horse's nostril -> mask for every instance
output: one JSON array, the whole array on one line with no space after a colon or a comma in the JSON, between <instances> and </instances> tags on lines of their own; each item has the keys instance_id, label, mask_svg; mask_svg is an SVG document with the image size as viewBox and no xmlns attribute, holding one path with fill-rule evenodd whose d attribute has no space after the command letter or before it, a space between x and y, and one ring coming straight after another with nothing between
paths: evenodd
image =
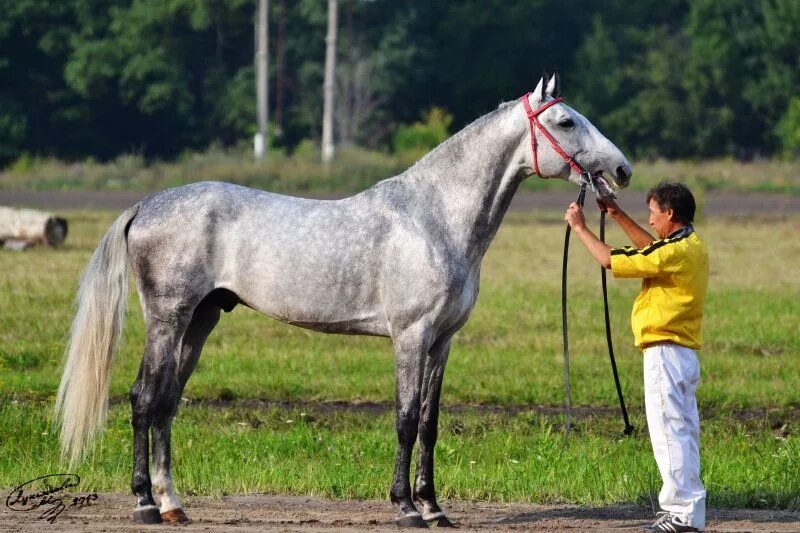
<instances>
[{"instance_id":1,"label":"horse's nostril","mask_svg":"<svg viewBox=\"0 0 800 533\"><path fill-rule=\"evenodd\" d=\"M626 184L629 182L631 177L630 172L625 166L618 166L616 170L617 177L621 183Z\"/></svg>"}]
</instances>

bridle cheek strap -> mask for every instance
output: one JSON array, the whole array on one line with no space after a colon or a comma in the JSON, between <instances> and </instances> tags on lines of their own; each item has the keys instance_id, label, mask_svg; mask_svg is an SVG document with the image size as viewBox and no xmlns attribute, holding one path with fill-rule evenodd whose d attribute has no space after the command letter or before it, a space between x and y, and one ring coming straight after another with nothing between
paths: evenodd
<instances>
[{"instance_id":1,"label":"bridle cheek strap","mask_svg":"<svg viewBox=\"0 0 800 533\"><path fill-rule=\"evenodd\" d=\"M539 168L538 161L538 146L536 134L536 128L538 128L548 140L553 148L570 166L574 170L581 175L587 174L580 165L562 149L558 142L540 122L538 116L553 105L560 103L563 99L559 97L545 103L534 111L531 107L528 98L531 93L527 93L521 98L529 121L534 167L534 172L542 178Z\"/></svg>"}]
</instances>

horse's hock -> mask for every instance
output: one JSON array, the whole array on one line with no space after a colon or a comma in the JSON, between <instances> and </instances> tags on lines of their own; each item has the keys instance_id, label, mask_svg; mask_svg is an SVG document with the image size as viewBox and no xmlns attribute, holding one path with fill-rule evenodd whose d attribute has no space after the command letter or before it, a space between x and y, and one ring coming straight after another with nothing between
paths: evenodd
<instances>
[{"instance_id":1,"label":"horse's hock","mask_svg":"<svg viewBox=\"0 0 800 533\"><path fill-rule=\"evenodd\" d=\"M22 209L0 206L0 246L10 249L20 250L40 244L44 244L52 246L60 246L64 241L67 234L67 220L49 213L30 209Z\"/></svg>"}]
</instances>

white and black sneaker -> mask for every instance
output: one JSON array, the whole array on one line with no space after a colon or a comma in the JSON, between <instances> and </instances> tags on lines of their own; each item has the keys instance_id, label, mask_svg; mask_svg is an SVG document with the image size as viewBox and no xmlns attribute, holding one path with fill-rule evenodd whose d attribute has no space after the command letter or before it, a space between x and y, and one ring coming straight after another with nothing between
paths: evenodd
<instances>
[{"instance_id":1,"label":"white and black sneaker","mask_svg":"<svg viewBox=\"0 0 800 533\"><path fill-rule=\"evenodd\" d=\"M678 516L667 512L661 512L657 513L658 519L647 529L654 532L665 533L698 532L700 530L683 522Z\"/></svg>"}]
</instances>

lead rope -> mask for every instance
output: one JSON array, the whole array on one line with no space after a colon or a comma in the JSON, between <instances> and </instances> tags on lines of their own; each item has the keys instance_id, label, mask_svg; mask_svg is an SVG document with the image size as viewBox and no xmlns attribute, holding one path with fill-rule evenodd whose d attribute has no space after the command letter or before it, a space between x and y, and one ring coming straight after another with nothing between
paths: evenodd
<instances>
[{"instance_id":1,"label":"lead rope","mask_svg":"<svg viewBox=\"0 0 800 533\"><path fill-rule=\"evenodd\" d=\"M607 277L605 267L600 266L604 308L605 326L607 343L612 370L625 427L623 434L628 436L634 431L634 427L630 423L622 391L614 355L611 331L607 287ZM599 237L601 241L605 243L605 225L606 211L601 209L600 218L600 228Z\"/></svg>"},{"instance_id":2,"label":"lead rope","mask_svg":"<svg viewBox=\"0 0 800 533\"><path fill-rule=\"evenodd\" d=\"M571 430L571 399L569 357L568 323L567 310L567 273L569 242L571 231L571 226L567 223L566 227L562 265L561 308L562 306L562 329L564 372L565 394L565 412L566 418L565 422L564 439L565 445ZM581 186L577 202L582 208L585 200L586 186L585 182Z\"/></svg>"},{"instance_id":3,"label":"lead rope","mask_svg":"<svg viewBox=\"0 0 800 533\"><path fill-rule=\"evenodd\" d=\"M565 387L565 419L564 441L566 445L571 428L571 395L569 361L568 319L567 314L567 275L568 253L571 228L568 223L566 227L562 268L562 285L561 289L562 301L562 329ZM634 427L630 424L618 375L613 349L607 291L607 281L605 268L601 266L601 277L603 297L606 336L612 370L621 409L625 425L624 435L629 435L634 431ZM581 186L577 201L578 205L583 209L587 183L592 184L592 188L597 192L589 176ZM601 210L600 219L600 242L605 242L605 210Z\"/></svg>"}]
</instances>

